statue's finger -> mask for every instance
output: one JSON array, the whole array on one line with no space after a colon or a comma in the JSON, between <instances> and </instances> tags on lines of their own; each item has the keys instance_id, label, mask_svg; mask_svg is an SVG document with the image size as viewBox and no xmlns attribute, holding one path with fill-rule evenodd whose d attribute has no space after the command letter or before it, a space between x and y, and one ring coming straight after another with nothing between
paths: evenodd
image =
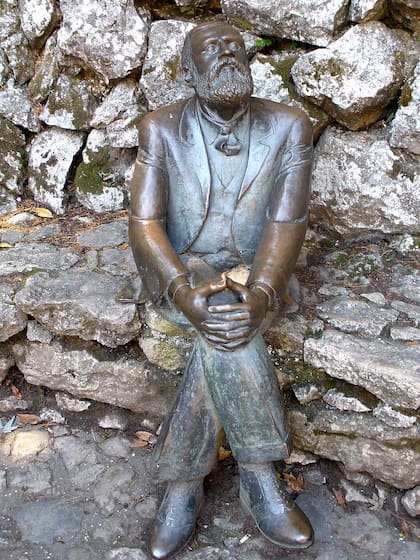
<instances>
[{"instance_id":1,"label":"statue's finger","mask_svg":"<svg viewBox=\"0 0 420 560\"><path fill-rule=\"evenodd\" d=\"M225 322L212 322L206 321L202 323L208 331L222 331L226 332L235 329L248 326L249 324L249 319L245 317L245 320L240 320L236 321L235 319L233 323L231 321Z\"/></svg>"},{"instance_id":2,"label":"statue's finger","mask_svg":"<svg viewBox=\"0 0 420 560\"><path fill-rule=\"evenodd\" d=\"M210 305L207 310L211 313L224 313L237 312L235 313L242 312L249 312L249 309L247 305L242 303L232 303L228 304Z\"/></svg>"}]
</instances>

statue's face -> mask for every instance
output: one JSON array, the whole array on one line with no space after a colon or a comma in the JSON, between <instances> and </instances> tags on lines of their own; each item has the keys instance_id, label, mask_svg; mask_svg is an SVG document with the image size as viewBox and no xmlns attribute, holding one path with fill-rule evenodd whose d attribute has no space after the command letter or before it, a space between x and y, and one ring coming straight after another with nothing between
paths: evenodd
<instances>
[{"instance_id":1,"label":"statue's face","mask_svg":"<svg viewBox=\"0 0 420 560\"><path fill-rule=\"evenodd\" d=\"M231 67L238 63L243 65L248 66L248 61L243 41L241 35L233 28L230 25L224 24L205 27L194 34L191 39L191 43L193 58L197 72L201 75L207 73L217 64L221 63Z\"/></svg>"},{"instance_id":2,"label":"statue's face","mask_svg":"<svg viewBox=\"0 0 420 560\"><path fill-rule=\"evenodd\" d=\"M194 88L199 99L207 103L227 106L240 104L246 102L252 94L253 84L248 61L243 41L239 33L228 24L215 24L198 29L191 37L192 61L190 70L191 76L191 84Z\"/></svg>"}]
</instances>

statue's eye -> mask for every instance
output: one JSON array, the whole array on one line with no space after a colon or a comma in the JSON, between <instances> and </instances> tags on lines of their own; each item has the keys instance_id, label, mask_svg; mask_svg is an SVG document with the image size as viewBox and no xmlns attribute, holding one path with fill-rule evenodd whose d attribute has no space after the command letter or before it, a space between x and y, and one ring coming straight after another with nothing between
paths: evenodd
<instances>
[{"instance_id":1,"label":"statue's eye","mask_svg":"<svg viewBox=\"0 0 420 560\"><path fill-rule=\"evenodd\" d=\"M218 48L218 44L216 42L212 42L205 45L205 46L202 50L203 53L209 54L213 54L217 52Z\"/></svg>"},{"instance_id":2,"label":"statue's eye","mask_svg":"<svg viewBox=\"0 0 420 560\"><path fill-rule=\"evenodd\" d=\"M237 51L241 49L241 47L240 43L236 41L233 41L228 43L228 48L232 51Z\"/></svg>"}]
</instances>

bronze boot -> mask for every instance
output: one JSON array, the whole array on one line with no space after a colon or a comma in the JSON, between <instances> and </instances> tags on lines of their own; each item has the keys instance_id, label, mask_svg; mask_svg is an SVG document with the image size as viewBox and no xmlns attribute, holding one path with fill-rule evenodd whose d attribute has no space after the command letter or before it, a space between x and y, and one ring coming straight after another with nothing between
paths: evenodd
<instances>
[{"instance_id":1,"label":"bronze boot","mask_svg":"<svg viewBox=\"0 0 420 560\"><path fill-rule=\"evenodd\" d=\"M240 464L240 500L246 511L252 515L259 529L266 538L280 547L294 549L305 549L313 544L313 530L307 517L294 502L289 500L280 488L274 467L270 462L262 464Z\"/></svg>"},{"instance_id":2,"label":"bronze boot","mask_svg":"<svg viewBox=\"0 0 420 560\"><path fill-rule=\"evenodd\" d=\"M173 557L187 545L194 533L198 514L203 501L203 481L201 480L169 482L163 499L156 516L150 543L150 553L153 558L159 560L167 560Z\"/></svg>"}]
</instances>

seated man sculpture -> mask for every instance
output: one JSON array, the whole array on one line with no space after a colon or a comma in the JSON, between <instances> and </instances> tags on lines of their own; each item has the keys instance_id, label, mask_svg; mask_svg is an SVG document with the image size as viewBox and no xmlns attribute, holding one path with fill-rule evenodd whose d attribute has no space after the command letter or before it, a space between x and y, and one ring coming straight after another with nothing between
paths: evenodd
<instances>
[{"instance_id":1,"label":"seated man sculpture","mask_svg":"<svg viewBox=\"0 0 420 560\"><path fill-rule=\"evenodd\" d=\"M152 558L167 559L179 552L192 537L203 496L203 480L214 466L224 432L240 469L240 500L266 538L284 548L307 548L314 538L309 520L280 487L273 462L287 458L290 451L290 435L275 371L262 336L282 301L305 235L309 200L312 150L312 128L308 119L300 110L252 96L253 84L243 41L239 33L226 23L212 22L198 25L187 35L181 56L186 81L196 90L193 97L147 114L140 123L140 145L132 185L130 217L130 242L142 280L159 312L175 324L195 329L197 335L178 396L164 422L155 451L158 478L168 484L155 521L150 546ZM238 282L233 272L238 268L249 275Z\"/></svg>"}]
</instances>

